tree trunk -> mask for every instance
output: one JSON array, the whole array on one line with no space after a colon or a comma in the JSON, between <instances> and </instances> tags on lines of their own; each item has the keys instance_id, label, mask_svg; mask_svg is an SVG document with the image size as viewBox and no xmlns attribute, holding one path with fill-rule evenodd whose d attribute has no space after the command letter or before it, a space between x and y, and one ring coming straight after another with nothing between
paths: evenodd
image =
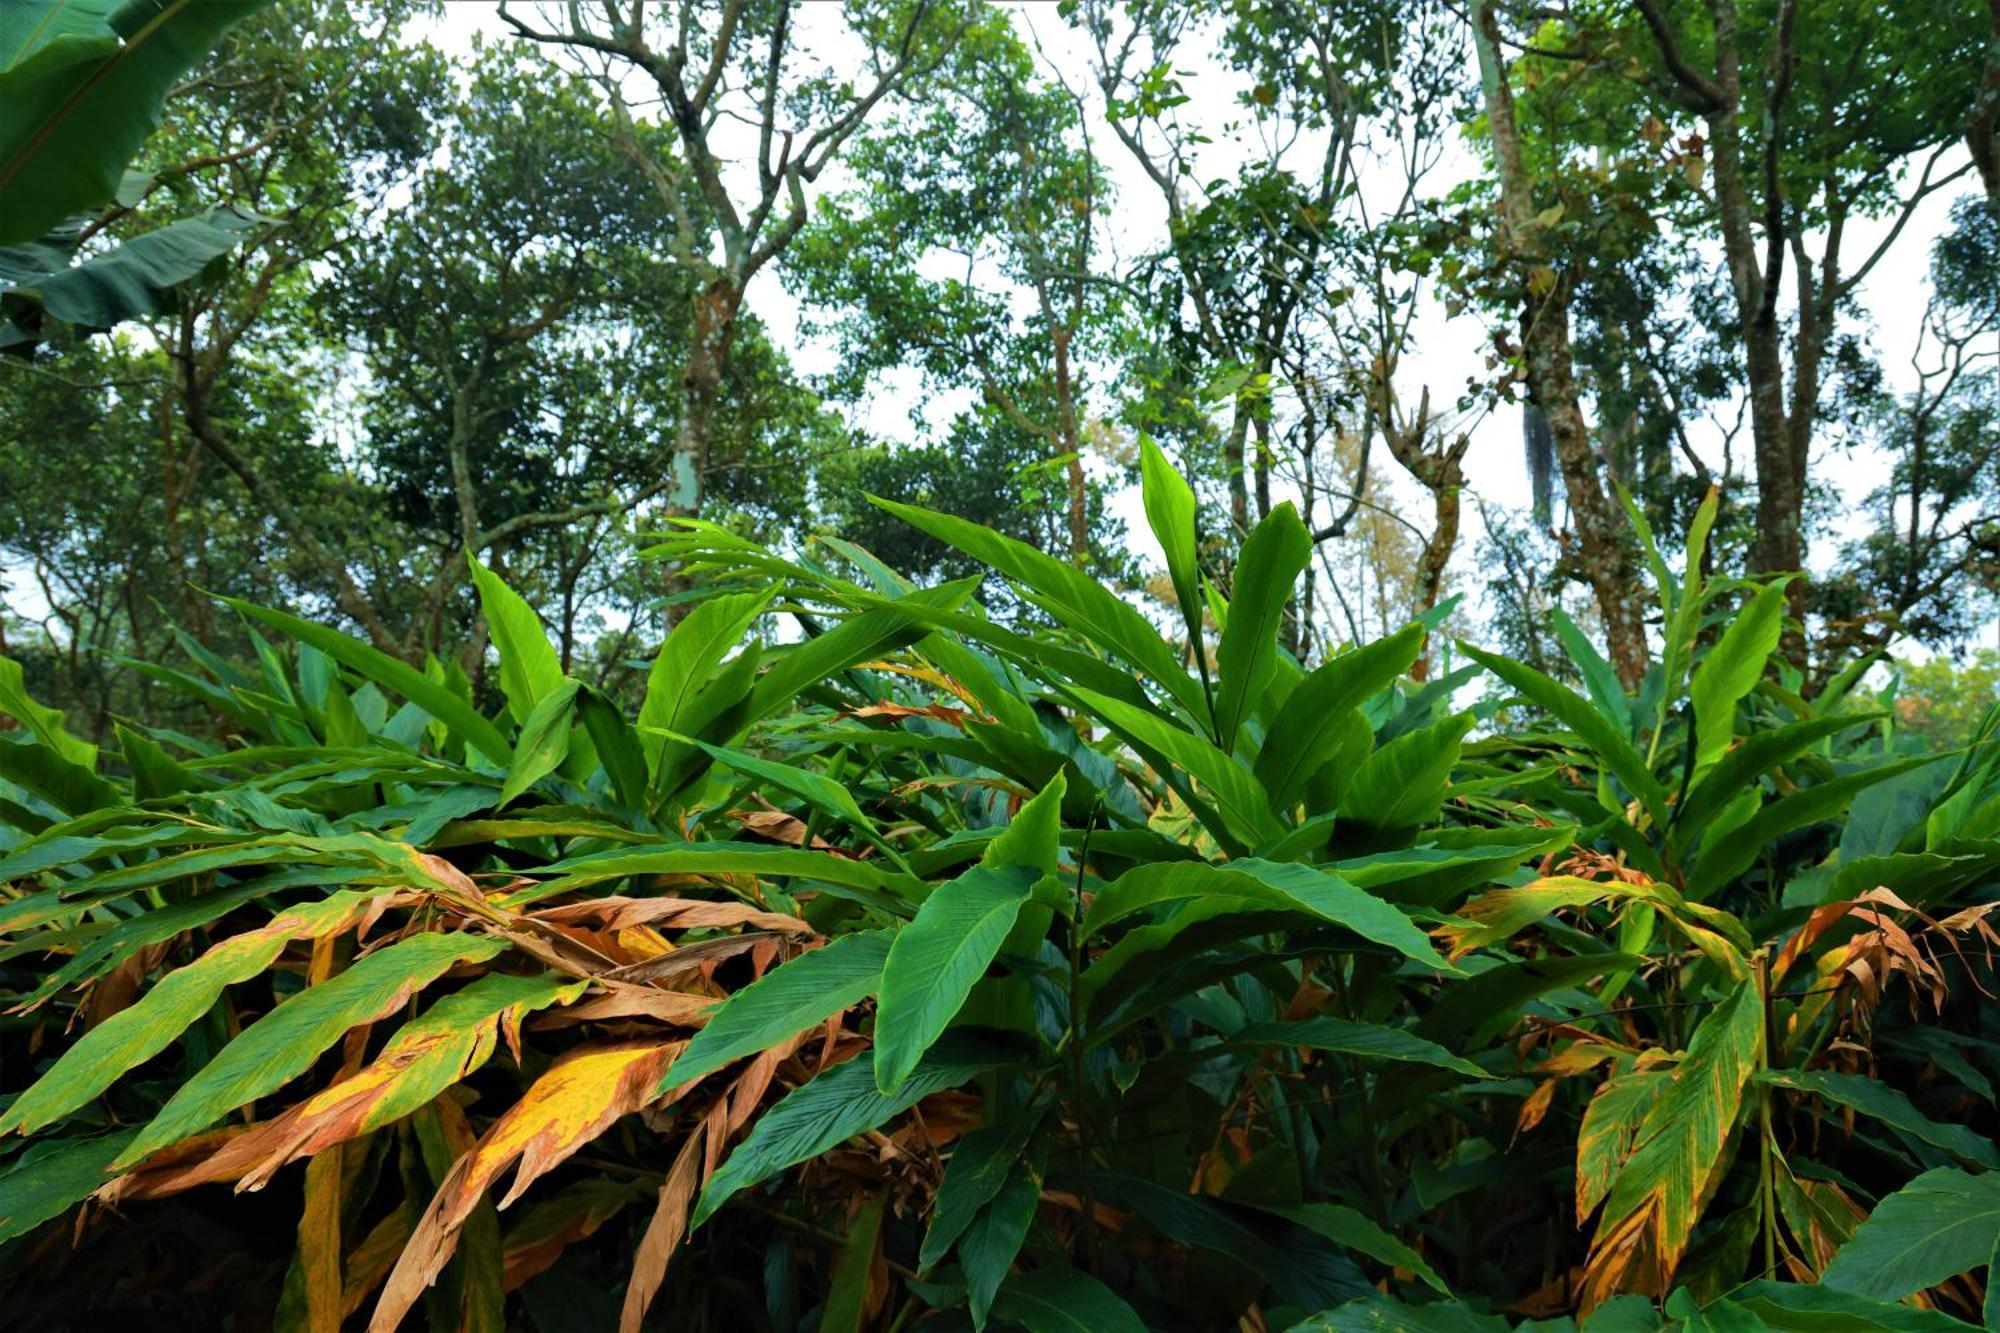
<instances>
[{"instance_id":1,"label":"tree trunk","mask_svg":"<svg viewBox=\"0 0 2000 1333\"><path fill-rule=\"evenodd\" d=\"M1511 92L1491 0L1476 0L1472 13L1475 44L1501 188L1504 244L1526 276L1527 309L1522 330L1527 374L1534 401L1549 425L1585 570L1603 619L1611 663L1623 684L1634 689L1646 673L1649 657L1635 573L1613 509L1604 489L1579 402L1568 325L1569 284L1546 269L1540 227L1520 150ZM1547 290L1537 298L1538 271Z\"/></svg>"},{"instance_id":2,"label":"tree trunk","mask_svg":"<svg viewBox=\"0 0 2000 1333\"><path fill-rule=\"evenodd\" d=\"M1090 554L1087 478L1081 461L1081 443L1079 421L1074 401L1074 387L1069 358L1072 329L1059 327L1053 335L1055 383L1059 416L1060 438L1066 458L1065 467L1068 494L1066 516L1071 559L1080 566L1087 562Z\"/></svg>"},{"instance_id":3,"label":"tree trunk","mask_svg":"<svg viewBox=\"0 0 2000 1333\"><path fill-rule=\"evenodd\" d=\"M1741 81L1735 57L1733 24L1723 23L1717 31L1718 86L1727 98L1724 105L1708 113L1718 219L1745 349L1745 364L1757 486L1757 528L1750 559L1755 570L1764 573L1795 572L1804 566L1803 526L1804 470L1800 447L1809 448L1809 422L1795 422L1787 412L1782 330L1776 315L1776 296L1766 286L1780 276L1759 270L1751 202L1737 121ZM1799 348L1808 343L1808 328L1799 329Z\"/></svg>"},{"instance_id":4,"label":"tree trunk","mask_svg":"<svg viewBox=\"0 0 2000 1333\"><path fill-rule=\"evenodd\" d=\"M711 277L694 298L692 312L693 335L683 375L681 413L671 465L674 472L664 511L671 517L695 517L701 510L715 432L715 420L743 293L742 284L725 274ZM686 603L678 597L694 585L677 561L666 568L662 584L668 597L664 613L669 630L685 615Z\"/></svg>"},{"instance_id":5,"label":"tree trunk","mask_svg":"<svg viewBox=\"0 0 2000 1333\"><path fill-rule=\"evenodd\" d=\"M1273 461L1270 439L1271 425L1268 404L1253 417L1253 426L1256 443L1256 453L1254 469L1258 520L1269 516L1272 506L1272 492L1271 488Z\"/></svg>"},{"instance_id":6,"label":"tree trunk","mask_svg":"<svg viewBox=\"0 0 2000 1333\"><path fill-rule=\"evenodd\" d=\"M2000 212L2000 0L1988 0L1990 12L1990 27L1981 84L1967 123L1965 137L1969 152L1981 176L1989 206Z\"/></svg>"},{"instance_id":7,"label":"tree trunk","mask_svg":"<svg viewBox=\"0 0 2000 1333\"><path fill-rule=\"evenodd\" d=\"M716 416L743 293L741 284L728 274L712 277L693 298L693 336L682 380L683 400L673 465L679 477L668 501L668 513L687 516L699 513L714 437Z\"/></svg>"},{"instance_id":8,"label":"tree trunk","mask_svg":"<svg viewBox=\"0 0 2000 1333\"><path fill-rule=\"evenodd\" d=\"M1650 664L1636 571L1598 474L1597 461L1578 401L1568 331L1566 285L1559 283L1556 292L1538 309L1531 307L1525 335L1529 380L1552 436L1581 560L1604 622L1611 665L1626 688L1637 688Z\"/></svg>"},{"instance_id":9,"label":"tree trunk","mask_svg":"<svg viewBox=\"0 0 2000 1333\"><path fill-rule=\"evenodd\" d=\"M1246 398L1240 395L1235 398L1230 431L1224 446L1224 464L1233 534L1239 542L1249 530L1249 503L1245 462L1245 444L1253 408Z\"/></svg>"}]
</instances>

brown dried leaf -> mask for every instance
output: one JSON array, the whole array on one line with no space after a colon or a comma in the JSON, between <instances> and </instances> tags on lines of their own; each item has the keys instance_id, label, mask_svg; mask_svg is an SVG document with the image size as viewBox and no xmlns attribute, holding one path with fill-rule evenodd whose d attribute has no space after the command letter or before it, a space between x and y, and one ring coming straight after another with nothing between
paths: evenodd
<instances>
[{"instance_id":1,"label":"brown dried leaf","mask_svg":"<svg viewBox=\"0 0 2000 1333\"><path fill-rule=\"evenodd\" d=\"M705 1141L712 1137L699 1125L684 1141L659 1192L655 1210L635 1254L634 1269L625 1294L619 1322L619 1333L639 1333L647 1310L662 1283L670 1258L684 1236L689 1211L697 1188L697 1164L703 1160Z\"/></svg>"},{"instance_id":2,"label":"brown dried leaf","mask_svg":"<svg viewBox=\"0 0 2000 1333\"><path fill-rule=\"evenodd\" d=\"M566 924L593 921L600 929L617 930L646 925L659 929L726 928L745 924L780 934L813 935L815 930L799 918L762 909L744 903L670 897L645 898L605 897L546 909L529 914L536 921Z\"/></svg>"}]
</instances>

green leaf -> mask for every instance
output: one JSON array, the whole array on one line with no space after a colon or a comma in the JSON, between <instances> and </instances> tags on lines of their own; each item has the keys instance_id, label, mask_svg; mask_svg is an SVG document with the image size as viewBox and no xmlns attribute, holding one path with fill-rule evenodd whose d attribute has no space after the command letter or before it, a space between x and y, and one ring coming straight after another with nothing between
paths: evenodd
<instances>
[{"instance_id":1,"label":"green leaf","mask_svg":"<svg viewBox=\"0 0 2000 1333\"><path fill-rule=\"evenodd\" d=\"M95 770L97 746L73 736L65 729L63 712L39 704L27 693L22 666L11 658L0 654L0 715L10 716L24 726L41 744L50 748L63 760L86 771Z\"/></svg>"},{"instance_id":2,"label":"green leaf","mask_svg":"<svg viewBox=\"0 0 2000 1333\"><path fill-rule=\"evenodd\" d=\"M1938 1123L1923 1115L1901 1091L1868 1076L1824 1070L1768 1070L1759 1076L1759 1082L1816 1096L1876 1119L1896 1130L1990 1170L2000 1168L2000 1153L1988 1138L1963 1125Z\"/></svg>"},{"instance_id":3,"label":"green leaf","mask_svg":"<svg viewBox=\"0 0 2000 1333\"><path fill-rule=\"evenodd\" d=\"M1405 831L1436 820L1452 772L1458 763L1462 742L1474 722L1474 714L1464 711L1427 728L1410 731L1372 752L1355 772L1341 798L1341 828L1345 833L1360 827L1380 835Z\"/></svg>"},{"instance_id":4,"label":"green leaf","mask_svg":"<svg viewBox=\"0 0 2000 1333\"><path fill-rule=\"evenodd\" d=\"M1449 1296L1449 1288L1429 1264L1413 1249L1352 1208L1324 1203L1310 1203L1289 1207L1264 1207L1268 1211L1392 1268L1406 1268L1438 1293Z\"/></svg>"},{"instance_id":5,"label":"green leaf","mask_svg":"<svg viewBox=\"0 0 2000 1333\"><path fill-rule=\"evenodd\" d=\"M1461 651L1501 679L1509 687L1568 727L1584 744L1593 757L1611 771L1642 803L1658 827L1666 826L1666 797L1650 769L1627 737L1587 701L1535 669L1460 642Z\"/></svg>"},{"instance_id":6,"label":"green leaf","mask_svg":"<svg viewBox=\"0 0 2000 1333\"><path fill-rule=\"evenodd\" d=\"M1100 1280L1067 1266L1046 1266L1007 1279L996 1296L992 1313L1033 1333L1146 1333L1146 1325L1128 1305Z\"/></svg>"},{"instance_id":7,"label":"green leaf","mask_svg":"<svg viewBox=\"0 0 2000 1333\"><path fill-rule=\"evenodd\" d=\"M1694 675L1689 691L1696 724L1696 774L1708 768L1727 750L1734 737L1736 704L1755 687L1778 643L1783 627L1785 608L1785 583L1780 579L1760 588L1707 653Z\"/></svg>"},{"instance_id":8,"label":"green leaf","mask_svg":"<svg viewBox=\"0 0 2000 1333\"><path fill-rule=\"evenodd\" d=\"M656 764L664 746L662 738L643 729L652 728L662 732L688 731L688 719L702 690L711 683L715 671L732 650L743 644L752 624L762 615L775 593L767 591L726 595L709 599L691 609L664 641L651 667L638 719L648 759Z\"/></svg>"},{"instance_id":9,"label":"green leaf","mask_svg":"<svg viewBox=\"0 0 2000 1333\"><path fill-rule=\"evenodd\" d=\"M946 1028L995 957L1040 875L1032 867L979 865L939 887L925 901L914 919L897 934L884 964L875 1025L874 1064L877 1087L886 1095L895 1092Z\"/></svg>"},{"instance_id":10,"label":"green leaf","mask_svg":"<svg viewBox=\"0 0 2000 1333\"><path fill-rule=\"evenodd\" d=\"M1297 1047L1393 1061L1433 1065L1476 1078L1494 1077L1481 1067L1455 1055L1442 1046L1398 1028L1371 1023L1349 1021L1332 1015L1305 1019L1252 1024L1231 1035L1226 1043L1232 1047Z\"/></svg>"},{"instance_id":11,"label":"green leaf","mask_svg":"<svg viewBox=\"0 0 2000 1333\"><path fill-rule=\"evenodd\" d=\"M2000 1239L2000 1174L1974 1174L1942 1166L1926 1172L1880 1202L1833 1259L1821 1277L1825 1287L1883 1300L1900 1300L1986 1263Z\"/></svg>"},{"instance_id":12,"label":"green leaf","mask_svg":"<svg viewBox=\"0 0 2000 1333\"><path fill-rule=\"evenodd\" d=\"M747 776L757 778L801 799L818 811L849 823L879 841L875 826L860 808L847 786L798 763L783 763L766 760L744 752L714 745L672 732L664 732L669 738L692 744L715 760ZM642 733L651 729L641 726Z\"/></svg>"},{"instance_id":13,"label":"green leaf","mask_svg":"<svg viewBox=\"0 0 2000 1333\"><path fill-rule=\"evenodd\" d=\"M1714 836L1704 841L1695 869L1687 881L1687 898L1701 901L1748 869L1768 846L1784 833L1836 816L1856 795L1874 785L1948 756L1928 755L1885 764L1812 785L1764 806L1748 822L1719 841Z\"/></svg>"},{"instance_id":14,"label":"green leaf","mask_svg":"<svg viewBox=\"0 0 2000 1333\"><path fill-rule=\"evenodd\" d=\"M307 620L224 595L219 599L243 614L277 628L298 641L308 643L385 688L391 689L424 711L493 764L504 767L511 760L511 748L497 728L453 690L407 664L353 638Z\"/></svg>"},{"instance_id":15,"label":"green leaf","mask_svg":"<svg viewBox=\"0 0 2000 1333\"><path fill-rule=\"evenodd\" d=\"M516 743L515 751L495 809L503 808L541 779L562 765L569 752L572 732L572 716L579 687L577 682L565 679L541 697L526 716Z\"/></svg>"},{"instance_id":16,"label":"green leaf","mask_svg":"<svg viewBox=\"0 0 2000 1333\"><path fill-rule=\"evenodd\" d=\"M1171 466L1153 440L1142 436L1140 442L1143 504L1152 533L1161 546L1191 644L1199 644L1202 638L1204 606L1200 590L1196 497L1186 480Z\"/></svg>"},{"instance_id":17,"label":"green leaf","mask_svg":"<svg viewBox=\"0 0 2000 1333\"><path fill-rule=\"evenodd\" d=\"M4 72L29 54L60 37L102 35L109 17L125 0L27 0L27 2L0 6L0 72Z\"/></svg>"},{"instance_id":18,"label":"green leaf","mask_svg":"<svg viewBox=\"0 0 2000 1333\"><path fill-rule=\"evenodd\" d=\"M1230 610L1217 647L1218 686L1215 702L1215 734L1223 751L1234 752L1242 723L1256 713L1276 669L1283 618L1298 576L1304 571L1311 557L1311 536L1289 501L1275 507L1243 542L1231 590Z\"/></svg>"},{"instance_id":19,"label":"green leaf","mask_svg":"<svg viewBox=\"0 0 2000 1333\"><path fill-rule=\"evenodd\" d=\"M1452 970L1433 949L1427 936L1399 909L1351 885L1337 875L1302 865L1243 858L1220 865L1197 862L1157 863L1139 866L1116 879L1095 896L1085 914L1084 933L1089 936L1135 913L1213 896L1243 899L1320 918L1344 927L1441 972Z\"/></svg>"},{"instance_id":20,"label":"green leaf","mask_svg":"<svg viewBox=\"0 0 2000 1333\"><path fill-rule=\"evenodd\" d=\"M486 626L500 657L500 684L512 714L524 727L542 700L563 686L564 675L557 655L535 610L470 551L467 556Z\"/></svg>"},{"instance_id":21,"label":"green leaf","mask_svg":"<svg viewBox=\"0 0 2000 1333\"><path fill-rule=\"evenodd\" d=\"M1684 552L1685 586L1677 587L1660 559L1641 512L1621 486L1620 499L1645 544L1661 585L1664 616L1659 725L1663 728L1667 708L1680 694L1683 680L1691 662L1709 592L1705 589L1701 569L1707 539L1718 513L1719 492L1712 488L1691 521Z\"/></svg>"},{"instance_id":22,"label":"green leaf","mask_svg":"<svg viewBox=\"0 0 2000 1333\"><path fill-rule=\"evenodd\" d=\"M907 893L920 882L887 872L870 863L822 851L761 844L722 842L690 842L650 847L617 848L567 859L534 870L559 876L509 900L516 906L612 879L634 875L689 874L788 876L882 893Z\"/></svg>"},{"instance_id":23,"label":"green leaf","mask_svg":"<svg viewBox=\"0 0 2000 1333\"><path fill-rule=\"evenodd\" d=\"M856 1216L836 1259L818 1327L826 1333L859 1333L864 1323L866 1300L875 1253L879 1242L888 1196L886 1188L871 1195Z\"/></svg>"},{"instance_id":24,"label":"green leaf","mask_svg":"<svg viewBox=\"0 0 2000 1333\"><path fill-rule=\"evenodd\" d=\"M46 331L33 312L36 307L49 318L83 331L105 331L127 321L157 314L171 307L177 289L199 277L209 265L270 225L268 219L228 206L167 223L75 263L55 264L69 258L67 246L31 245L0 249L0 290L15 309L16 337L0 336L0 348L18 347Z\"/></svg>"},{"instance_id":25,"label":"green leaf","mask_svg":"<svg viewBox=\"0 0 2000 1333\"><path fill-rule=\"evenodd\" d=\"M1755 1322L1742 1327L1785 1333L1965 1333L1971 1326L1937 1310L1926 1310L1874 1300L1819 1284L1758 1281L1732 1291L1727 1299L1702 1312L1706 1315L1723 1305ZM1711 1319L1710 1328L1729 1327Z\"/></svg>"},{"instance_id":26,"label":"green leaf","mask_svg":"<svg viewBox=\"0 0 2000 1333\"><path fill-rule=\"evenodd\" d=\"M1509 1025L1520 1006L1549 991L1585 983L1591 979L1642 966L1647 960L1633 955L1608 952L1578 956L1544 957L1503 964L1478 973L1446 990L1412 1029L1418 1034L1434 1040L1452 1039L1469 1032L1490 1031Z\"/></svg>"},{"instance_id":27,"label":"green leaf","mask_svg":"<svg viewBox=\"0 0 2000 1333\"><path fill-rule=\"evenodd\" d=\"M1271 1283L1279 1298L1289 1303L1307 1306L1334 1298L1343 1287L1359 1286L1357 1272L1329 1274L1320 1260L1332 1256L1315 1242L1308 1250L1252 1229L1241 1219L1237 1210L1220 1201L1131 1175L1100 1173L1088 1177L1090 1192L1097 1197L1132 1208L1151 1226L1174 1241L1224 1255Z\"/></svg>"},{"instance_id":28,"label":"green leaf","mask_svg":"<svg viewBox=\"0 0 2000 1333\"><path fill-rule=\"evenodd\" d=\"M113 1163L114 1169L132 1165L157 1150L202 1131L232 1111L279 1088L310 1067L314 1060L355 1026L394 1014L408 999L457 963L490 959L509 947L499 938L454 932L418 934L363 957L343 972L292 995L237 1036L197 1074L179 1087L135 1141Z\"/></svg>"},{"instance_id":29,"label":"green leaf","mask_svg":"<svg viewBox=\"0 0 2000 1333\"><path fill-rule=\"evenodd\" d=\"M877 931L846 935L767 972L762 978L739 990L710 1012L707 1022L671 1066L659 1089L660 1094L690 1083L742 1057L765 1050L811 1028L876 991L889 950L889 932Z\"/></svg>"},{"instance_id":30,"label":"green leaf","mask_svg":"<svg viewBox=\"0 0 2000 1333\"><path fill-rule=\"evenodd\" d=\"M1196 779L1214 802L1225 827L1211 831L1249 847L1277 841L1286 831L1273 814L1264 791L1252 774L1219 748L1148 709L1087 690L1073 687L1069 692L1089 711L1131 744Z\"/></svg>"},{"instance_id":31,"label":"green leaf","mask_svg":"<svg viewBox=\"0 0 2000 1333\"><path fill-rule=\"evenodd\" d=\"M27 738L15 739L0 733L0 780L14 783L68 815L79 815L110 806L126 804L117 788L93 772L63 757L56 749Z\"/></svg>"},{"instance_id":32,"label":"green leaf","mask_svg":"<svg viewBox=\"0 0 2000 1333\"><path fill-rule=\"evenodd\" d=\"M32 241L75 214L112 199L126 167L156 124L167 92L202 59L228 29L265 6L270 0L129 0L105 17L95 5L43 27L11 24L6 39L19 43L0 70L0 246Z\"/></svg>"},{"instance_id":33,"label":"green leaf","mask_svg":"<svg viewBox=\"0 0 2000 1333\"><path fill-rule=\"evenodd\" d=\"M1623 733L1629 734L1631 723L1628 697L1614 670L1569 616L1558 607L1550 610L1550 620L1556 636L1582 677L1591 698L1601 713Z\"/></svg>"},{"instance_id":34,"label":"green leaf","mask_svg":"<svg viewBox=\"0 0 2000 1333\"><path fill-rule=\"evenodd\" d=\"M1058 620L1105 651L1117 655L1166 690L1191 718L1204 718L1208 704L1198 684L1189 677L1172 648L1140 612L1081 571L1022 542L1009 538L971 521L870 496L871 502L935 537L985 562L1028 590Z\"/></svg>"},{"instance_id":35,"label":"green leaf","mask_svg":"<svg viewBox=\"0 0 2000 1333\"><path fill-rule=\"evenodd\" d=\"M638 810L644 804L647 777L646 758L640 741L617 708L596 689L586 685L580 687L576 697L577 712L589 736L618 801L629 809Z\"/></svg>"},{"instance_id":36,"label":"green leaf","mask_svg":"<svg viewBox=\"0 0 2000 1333\"><path fill-rule=\"evenodd\" d=\"M1508 1333L1509 1321L1499 1316L1479 1313L1459 1301L1440 1302L1419 1306L1406 1305L1382 1294L1355 1300L1292 1325L1286 1333Z\"/></svg>"},{"instance_id":37,"label":"green leaf","mask_svg":"<svg viewBox=\"0 0 2000 1333\"><path fill-rule=\"evenodd\" d=\"M1039 1107L1033 1113L1011 1117L1004 1123L983 1125L960 1138L947 1163L919 1255L919 1267L926 1272L939 1262L987 1204L998 1194L1021 1157L1029 1138L1043 1119Z\"/></svg>"},{"instance_id":38,"label":"green leaf","mask_svg":"<svg viewBox=\"0 0 2000 1333\"><path fill-rule=\"evenodd\" d=\"M871 608L819 636L785 649L754 689L745 727L785 706L802 691L828 677L925 638L931 618L955 611L972 593L978 580L969 579L917 591Z\"/></svg>"},{"instance_id":39,"label":"green leaf","mask_svg":"<svg viewBox=\"0 0 2000 1333\"><path fill-rule=\"evenodd\" d=\"M1691 845L1716 812L1771 770L1799 757L1822 740L1858 726L1869 725L1886 715L1879 713L1862 713L1810 719L1782 726L1755 728L1740 744L1726 753L1692 784L1687 796L1675 812L1673 836L1678 846Z\"/></svg>"},{"instance_id":40,"label":"green leaf","mask_svg":"<svg viewBox=\"0 0 2000 1333\"><path fill-rule=\"evenodd\" d=\"M134 1004L89 1030L0 1116L0 1133L32 1132L59 1119L91 1101L126 1072L168 1047L186 1028L207 1012L226 987L264 973L292 939L314 939L348 927L366 910L373 892L339 891L325 899L281 913L267 925L217 943L196 960L164 976Z\"/></svg>"},{"instance_id":41,"label":"green leaf","mask_svg":"<svg viewBox=\"0 0 2000 1333\"><path fill-rule=\"evenodd\" d=\"M983 1329L996 1295L1030 1231L1041 1196L1041 1183L1036 1173L1025 1163L1017 1163L996 1195L969 1225L958 1245L958 1255L966 1277L969 1311L976 1329Z\"/></svg>"},{"instance_id":42,"label":"green leaf","mask_svg":"<svg viewBox=\"0 0 2000 1333\"><path fill-rule=\"evenodd\" d=\"M138 1131L133 1129L89 1138L68 1139L30 1146L0 1178L0 1243L12 1240L82 1201L108 1182L107 1168Z\"/></svg>"},{"instance_id":43,"label":"green leaf","mask_svg":"<svg viewBox=\"0 0 2000 1333\"><path fill-rule=\"evenodd\" d=\"M1080 977L1079 998L1089 1007L1127 970L1150 955L1170 949L1190 931L1204 926L1199 940L1204 947L1283 926L1288 915L1298 912L1296 905L1265 897L1246 897L1215 894L1166 905L1160 919L1125 931L1111 948L1097 955Z\"/></svg>"},{"instance_id":44,"label":"green leaf","mask_svg":"<svg viewBox=\"0 0 2000 1333\"><path fill-rule=\"evenodd\" d=\"M1020 806L1002 830L987 844L980 858L982 864L993 867L1020 866L1031 868L1041 876L1053 875L1057 872L1060 853L1062 803L1067 793L1067 779L1059 769L1040 792Z\"/></svg>"},{"instance_id":45,"label":"green leaf","mask_svg":"<svg viewBox=\"0 0 2000 1333\"><path fill-rule=\"evenodd\" d=\"M1331 658L1300 681L1278 708L1255 765L1255 774L1270 795L1270 803L1280 811L1296 804L1305 790L1306 784L1339 749L1341 723L1349 711L1375 695L1408 670L1424 643L1424 626L1413 623L1388 637Z\"/></svg>"},{"instance_id":46,"label":"green leaf","mask_svg":"<svg viewBox=\"0 0 2000 1333\"><path fill-rule=\"evenodd\" d=\"M878 1091L869 1060L851 1059L803 1084L757 1118L748 1134L709 1181L695 1207L690 1227L699 1227L733 1195L868 1130L876 1128L933 1093L955 1087L1006 1062L1001 1053L969 1040L950 1037L936 1044L892 1096Z\"/></svg>"}]
</instances>

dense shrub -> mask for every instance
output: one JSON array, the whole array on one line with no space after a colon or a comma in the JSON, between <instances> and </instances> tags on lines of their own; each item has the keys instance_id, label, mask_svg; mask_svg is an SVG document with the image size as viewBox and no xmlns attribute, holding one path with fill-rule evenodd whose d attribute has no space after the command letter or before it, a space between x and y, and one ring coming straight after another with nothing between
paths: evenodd
<instances>
[{"instance_id":1,"label":"dense shrub","mask_svg":"<svg viewBox=\"0 0 2000 1333\"><path fill-rule=\"evenodd\" d=\"M1782 586L1702 581L1700 521L1680 579L1654 551L1662 661L1634 696L1573 632L1566 641L1587 693L1470 646L1461 670L1413 682L1425 624L1304 667L1278 646L1310 536L1282 505L1245 542L1227 590L1203 578L1187 487L1149 452L1145 500L1183 615L1171 636L1072 566L952 516L888 507L983 568L1041 617L987 618L976 578L920 589L844 542L792 559L692 520L657 547L703 590L655 659L637 718L562 671L532 611L488 571L476 571L505 707L483 712L459 672L406 665L325 627L242 603L260 653L254 673L197 649L190 669L147 668L203 704L228 743L131 723L108 755L73 736L0 665L0 861L0 977L11 999L1 1066L0 1303L11 1325L89 1328L126 1313L208 1327L745 1328L1308 1329L1570 1327L1949 1328L1977 1319L2000 1206L1986 903L2000 854L1991 718L1964 751L1898 754L1854 667L1807 699L1773 657L1786 614Z\"/></svg>"}]
</instances>

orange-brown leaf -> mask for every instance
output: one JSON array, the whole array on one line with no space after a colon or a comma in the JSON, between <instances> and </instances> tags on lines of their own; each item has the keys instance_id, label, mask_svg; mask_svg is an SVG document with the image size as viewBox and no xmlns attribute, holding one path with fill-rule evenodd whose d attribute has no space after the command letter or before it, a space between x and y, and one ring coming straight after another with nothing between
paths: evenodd
<instances>
[{"instance_id":1,"label":"orange-brown leaf","mask_svg":"<svg viewBox=\"0 0 2000 1333\"><path fill-rule=\"evenodd\" d=\"M624 1297L619 1324L619 1333L639 1333L646 1312L663 1281L670 1258L684 1236L688 1215L698 1184L697 1166L704 1160L704 1127L698 1125L683 1143L660 1190L654 1213L636 1251L633 1271Z\"/></svg>"},{"instance_id":2,"label":"orange-brown leaf","mask_svg":"<svg viewBox=\"0 0 2000 1333\"><path fill-rule=\"evenodd\" d=\"M671 1062L686 1045L683 1041L608 1044L577 1049L555 1064L449 1170L389 1278L369 1325L371 1333L387 1333L395 1329L452 1256L463 1224L501 1174L518 1162L512 1186L497 1206L504 1209L534 1181L601 1134L624 1115L648 1104Z\"/></svg>"}]
</instances>

